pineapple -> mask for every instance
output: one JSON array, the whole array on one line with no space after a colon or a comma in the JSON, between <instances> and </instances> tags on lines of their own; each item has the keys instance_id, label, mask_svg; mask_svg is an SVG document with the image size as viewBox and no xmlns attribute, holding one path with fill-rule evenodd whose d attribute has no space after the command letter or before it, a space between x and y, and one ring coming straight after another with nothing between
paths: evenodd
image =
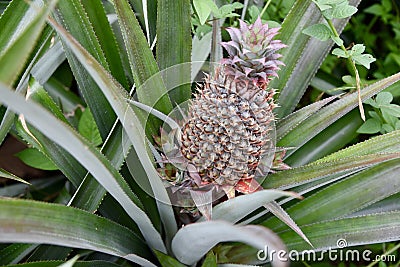
<instances>
[{"instance_id":1,"label":"pineapple","mask_svg":"<svg viewBox=\"0 0 400 267\"><path fill-rule=\"evenodd\" d=\"M187 116L183 122L177 146L180 156L179 163L185 162L186 175L180 183L186 188L213 188L223 192L230 198L234 197L236 191L243 193L251 193L261 188L256 178L266 176L269 169L268 159L273 158L274 148L272 134L274 119L273 110L276 106L273 97L276 91L267 88L269 81L277 75L277 71L283 63L277 59L282 56L276 52L286 46L278 40L272 40L278 32L278 28L270 28L258 18L254 24L248 26L245 22L240 21L240 29L232 28L227 29L232 40L221 44L229 56L223 59L213 73L206 78L203 86L199 87L197 93L191 102Z\"/></svg>"}]
</instances>

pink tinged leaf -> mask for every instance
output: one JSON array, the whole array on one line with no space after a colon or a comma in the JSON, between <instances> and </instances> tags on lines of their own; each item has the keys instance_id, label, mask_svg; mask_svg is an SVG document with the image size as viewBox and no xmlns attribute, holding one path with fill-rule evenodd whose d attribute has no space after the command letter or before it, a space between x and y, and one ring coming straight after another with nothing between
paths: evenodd
<instances>
[{"instance_id":1,"label":"pink tinged leaf","mask_svg":"<svg viewBox=\"0 0 400 267\"><path fill-rule=\"evenodd\" d=\"M249 179L243 179L238 182L235 187L235 189L239 192L246 194L248 194L252 193L256 191L262 190L262 188L260 184L253 178Z\"/></svg>"},{"instance_id":2,"label":"pink tinged leaf","mask_svg":"<svg viewBox=\"0 0 400 267\"><path fill-rule=\"evenodd\" d=\"M245 67L243 68L245 72L245 75L247 76L254 70L251 68Z\"/></svg>"},{"instance_id":3,"label":"pink tinged leaf","mask_svg":"<svg viewBox=\"0 0 400 267\"><path fill-rule=\"evenodd\" d=\"M211 189L207 191L195 190L190 190L190 194L196 206L200 212L207 220L211 220L212 214L212 191L215 189Z\"/></svg>"},{"instance_id":4,"label":"pink tinged leaf","mask_svg":"<svg viewBox=\"0 0 400 267\"><path fill-rule=\"evenodd\" d=\"M194 181L196 184L196 185L200 186L201 184L201 178L195 166L191 164L188 164L187 167L187 171L188 171L190 176Z\"/></svg>"},{"instance_id":5,"label":"pink tinged leaf","mask_svg":"<svg viewBox=\"0 0 400 267\"><path fill-rule=\"evenodd\" d=\"M240 42L241 38L242 40L242 35L239 29L230 27L230 28L225 29L228 31L228 32L232 40L236 42Z\"/></svg>"},{"instance_id":6,"label":"pink tinged leaf","mask_svg":"<svg viewBox=\"0 0 400 267\"><path fill-rule=\"evenodd\" d=\"M228 198L229 199L234 198L235 196L235 188L233 186L227 185L223 185L225 186L220 186L220 188L224 191Z\"/></svg>"}]
</instances>

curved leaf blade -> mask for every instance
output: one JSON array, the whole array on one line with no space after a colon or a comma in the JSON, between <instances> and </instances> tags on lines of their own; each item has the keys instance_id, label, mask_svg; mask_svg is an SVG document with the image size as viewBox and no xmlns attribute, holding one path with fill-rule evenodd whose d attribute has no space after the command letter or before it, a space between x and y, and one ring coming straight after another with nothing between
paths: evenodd
<instances>
[{"instance_id":1,"label":"curved leaf blade","mask_svg":"<svg viewBox=\"0 0 400 267\"><path fill-rule=\"evenodd\" d=\"M83 65L96 81L106 97L110 102L123 126L133 146L146 173L155 197L163 223L165 227L168 238L172 238L177 229L175 218L168 195L164 186L147 153L146 145L146 139L144 135L144 131L138 118L135 113L131 108L126 100L130 98L127 93L120 84L110 77L110 74L70 35L61 27L53 21L49 20L60 35L73 50L77 58L83 63L91 63ZM161 248L153 247L163 252L166 248ZM147 227L145 224L143 227Z\"/></svg>"},{"instance_id":2,"label":"curved leaf blade","mask_svg":"<svg viewBox=\"0 0 400 267\"><path fill-rule=\"evenodd\" d=\"M16 112L24 114L25 119L38 129L43 131L52 140L61 146L78 160L99 182L123 207L132 218L138 225L150 246L165 252L165 248L160 235L155 229L146 214L133 202L136 198L125 181L115 168L111 164L99 151L84 139L73 131L70 127L62 123L46 110L34 103L27 101L20 95L11 91L0 84L0 91L2 95L0 101Z\"/></svg>"},{"instance_id":3,"label":"curved leaf blade","mask_svg":"<svg viewBox=\"0 0 400 267\"><path fill-rule=\"evenodd\" d=\"M121 257L137 263L149 266L156 266L145 258L150 256L141 239L128 229L106 219L84 211L65 206L32 201L12 199L0 199L0 208L2 212L0 214L0 242L40 243L60 245L94 250ZM52 216L48 216L49 212ZM107 235L103 234L107 231Z\"/></svg>"},{"instance_id":4,"label":"curved leaf blade","mask_svg":"<svg viewBox=\"0 0 400 267\"><path fill-rule=\"evenodd\" d=\"M285 250L284 244L280 240L273 232L266 228L254 225L242 226L235 226L229 223L221 221L207 221L188 225L179 230L172 241L172 250L179 261L185 264L190 265L201 259L207 252L220 242L236 241L245 243L260 249L264 249L266 245L269 248L279 250ZM273 261L273 266L287 266L287 262L281 261Z\"/></svg>"}]
</instances>

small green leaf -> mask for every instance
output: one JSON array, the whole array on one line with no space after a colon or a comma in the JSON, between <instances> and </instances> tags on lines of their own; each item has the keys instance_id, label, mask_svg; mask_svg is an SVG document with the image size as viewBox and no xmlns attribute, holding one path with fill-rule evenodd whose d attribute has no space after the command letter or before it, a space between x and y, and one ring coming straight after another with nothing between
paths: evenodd
<instances>
[{"instance_id":1,"label":"small green leaf","mask_svg":"<svg viewBox=\"0 0 400 267\"><path fill-rule=\"evenodd\" d=\"M201 25L203 25L206 21L213 10L218 10L218 8L215 3L211 0L193 0L193 4L197 14L198 14L200 21Z\"/></svg>"},{"instance_id":2,"label":"small green leaf","mask_svg":"<svg viewBox=\"0 0 400 267\"><path fill-rule=\"evenodd\" d=\"M86 108L81 117L79 121L78 127L79 133L91 142L94 146L98 146L102 143L102 139L100 133L93 116L89 108Z\"/></svg>"},{"instance_id":3,"label":"small green leaf","mask_svg":"<svg viewBox=\"0 0 400 267\"><path fill-rule=\"evenodd\" d=\"M363 54L361 55L356 55L352 56L352 58L355 62L357 64L362 65L368 69L370 68L370 64L376 60L372 55L368 54Z\"/></svg>"},{"instance_id":4,"label":"small green leaf","mask_svg":"<svg viewBox=\"0 0 400 267\"><path fill-rule=\"evenodd\" d=\"M58 167L52 162L44 155L38 150L34 148L28 148L16 154L16 156L26 164L29 166L39 169L46 170L58 170Z\"/></svg>"},{"instance_id":5,"label":"small green leaf","mask_svg":"<svg viewBox=\"0 0 400 267\"><path fill-rule=\"evenodd\" d=\"M332 52L332 54L337 56L339 57L348 58L349 56L346 52L339 48L335 48Z\"/></svg>"},{"instance_id":6,"label":"small green leaf","mask_svg":"<svg viewBox=\"0 0 400 267\"><path fill-rule=\"evenodd\" d=\"M344 44L343 40L339 37L333 36L332 34L331 38L335 43L336 45L341 46Z\"/></svg>"},{"instance_id":7,"label":"small green leaf","mask_svg":"<svg viewBox=\"0 0 400 267\"><path fill-rule=\"evenodd\" d=\"M375 4L365 9L364 10L365 13L374 14L372 15L380 16L384 14L385 13L381 5L377 4Z\"/></svg>"},{"instance_id":8,"label":"small green leaf","mask_svg":"<svg viewBox=\"0 0 400 267\"><path fill-rule=\"evenodd\" d=\"M365 122L357 131L359 133L373 134L378 132L380 131L382 126L380 121L374 118L371 118L366 121Z\"/></svg>"},{"instance_id":9,"label":"small green leaf","mask_svg":"<svg viewBox=\"0 0 400 267\"><path fill-rule=\"evenodd\" d=\"M376 96L375 100L378 105L383 105L390 104L392 102L393 98L392 94L388 92L381 92Z\"/></svg>"},{"instance_id":10,"label":"small green leaf","mask_svg":"<svg viewBox=\"0 0 400 267\"><path fill-rule=\"evenodd\" d=\"M1 168L0 169L0 177L7 178L5 179L10 179L21 182L26 184L30 184L31 183L27 182L21 178L20 178L17 176Z\"/></svg>"},{"instance_id":11,"label":"small green leaf","mask_svg":"<svg viewBox=\"0 0 400 267\"><path fill-rule=\"evenodd\" d=\"M394 104L390 104L386 106L381 108L382 110L382 112L384 112L395 117L400 117L400 106Z\"/></svg>"},{"instance_id":12,"label":"small green leaf","mask_svg":"<svg viewBox=\"0 0 400 267\"><path fill-rule=\"evenodd\" d=\"M303 33L315 38L316 38L322 41L327 41L330 37L332 34L331 29L330 31L329 27L324 24L317 24L307 27L304 31L303 29Z\"/></svg>"},{"instance_id":13,"label":"small green leaf","mask_svg":"<svg viewBox=\"0 0 400 267\"><path fill-rule=\"evenodd\" d=\"M351 16L357 12L357 8L348 4L348 1L346 1L338 5L333 8L331 14L332 18L343 19L341 18L346 18Z\"/></svg>"},{"instance_id":14,"label":"small green leaf","mask_svg":"<svg viewBox=\"0 0 400 267\"><path fill-rule=\"evenodd\" d=\"M388 124L383 124L382 126L382 130L383 129L385 133L387 133L391 132L395 130L394 127Z\"/></svg>"},{"instance_id":15,"label":"small green leaf","mask_svg":"<svg viewBox=\"0 0 400 267\"><path fill-rule=\"evenodd\" d=\"M357 44L353 46L350 52L352 56L353 55L357 55L362 54L365 50L365 45L361 44Z\"/></svg>"}]
</instances>

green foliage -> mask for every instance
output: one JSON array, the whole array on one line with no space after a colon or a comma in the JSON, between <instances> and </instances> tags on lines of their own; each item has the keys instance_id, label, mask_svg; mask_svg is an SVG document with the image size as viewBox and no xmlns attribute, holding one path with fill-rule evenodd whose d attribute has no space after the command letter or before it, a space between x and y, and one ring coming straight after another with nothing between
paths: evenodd
<instances>
[{"instance_id":1,"label":"green foliage","mask_svg":"<svg viewBox=\"0 0 400 267\"><path fill-rule=\"evenodd\" d=\"M163 1L115 0L111 1L89 0L60 1L54 10L55 1L47 1L44 7L30 6L38 2L13 0L4 12L5 3L0 0L0 49L0 96L1 111L0 144L8 133L31 147L17 154L24 162L37 168L59 171L50 173L53 177L30 180L31 184L0 168L0 175L14 180L0 186L0 266L136 266L216 266L220 264L257 264L257 251L268 245L272 249L310 249L309 240L316 249L335 248L338 237L346 236L349 247L364 244L380 253L397 253L400 234L399 212L400 124L399 88L400 72L400 28L397 1L384 0L372 3L365 1L357 8L359 1L331 0L254 1L196 0ZM192 91L191 81L211 68L206 64L185 65L191 59L221 58L220 42L229 40L225 28L238 26L238 16L252 23L259 16L272 27L281 26L279 37L288 47L282 50L281 60L285 63L270 86L277 89L276 139L280 158L275 160L291 164L291 169L276 170L262 181L265 190L213 204L213 221L201 217L196 223L190 216L190 208L172 207L173 195L166 190L159 173L176 171L165 164L153 142L159 138L161 121L153 116L152 107L168 115L176 104L183 103L190 98ZM355 108L358 103L358 92L326 98L325 94L335 94L338 86L339 92L360 87L360 97L366 104L368 119L363 125ZM146 112L127 103L133 91L135 102L151 106ZM383 134L360 142L360 134ZM169 72L178 64L185 66L176 72ZM327 56L335 44L340 46ZM367 67L355 70L355 64ZM356 76L342 78L350 72ZM342 32L351 16L349 26ZM310 81L316 89L308 88ZM55 20L46 16L51 12ZM283 262L272 262L278 267ZM336 56L348 59L347 63Z\"/></svg>"},{"instance_id":2,"label":"green foliage","mask_svg":"<svg viewBox=\"0 0 400 267\"><path fill-rule=\"evenodd\" d=\"M396 130L400 130L400 106L396 104L392 104L393 98L392 94L388 92L382 92L377 95L375 99L369 99L364 102L373 108L373 110L368 112L370 118L356 131L360 133L370 134L374 134L379 132L383 134Z\"/></svg>"}]
</instances>

